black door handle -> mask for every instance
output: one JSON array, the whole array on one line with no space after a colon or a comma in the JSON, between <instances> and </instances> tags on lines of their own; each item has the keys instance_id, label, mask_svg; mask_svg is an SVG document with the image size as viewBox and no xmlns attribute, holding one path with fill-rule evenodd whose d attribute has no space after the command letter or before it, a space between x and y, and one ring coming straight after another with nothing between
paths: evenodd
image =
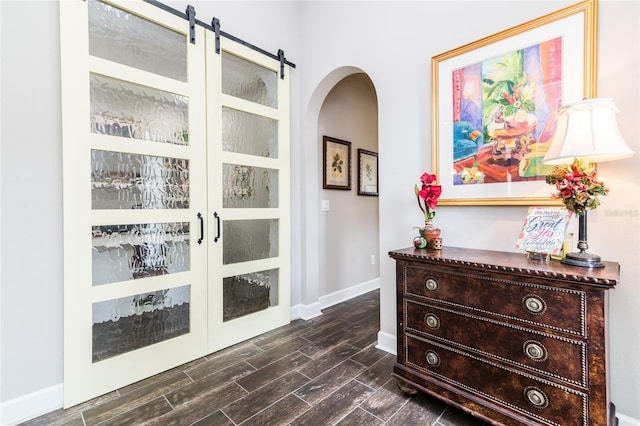
<instances>
[{"instance_id":1,"label":"black door handle","mask_svg":"<svg viewBox=\"0 0 640 426\"><path fill-rule=\"evenodd\" d=\"M199 212L198 211L197 216L200 222L200 237L197 241L198 244L201 244L204 238L204 223L202 214Z\"/></svg>"},{"instance_id":2,"label":"black door handle","mask_svg":"<svg viewBox=\"0 0 640 426\"><path fill-rule=\"evenodd\" d=\"M216 242L220 239L221 235L220 221L220 217L217 212L213 212L215 213L213 215L217 222L217 235L214 239L214 242Z\"/></svg>"}]
</instances>

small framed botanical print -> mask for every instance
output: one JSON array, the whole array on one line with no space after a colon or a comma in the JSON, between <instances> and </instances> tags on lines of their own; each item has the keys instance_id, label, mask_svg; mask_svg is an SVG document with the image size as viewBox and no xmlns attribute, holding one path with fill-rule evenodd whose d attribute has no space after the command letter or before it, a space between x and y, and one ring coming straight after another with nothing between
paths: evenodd
<instances>
[{"instance_id":1,"label":"small framed botanical print","mask_svg":"<svg viewBox=\"0 0 640 426\"><path fill-rule=\"evenodd\" d=\"M351 142L345 141L327 136L323 136L323 189L328 189L351 190Z\"/></svg>"},{"instance_id":2,"label":"small framed botanical print","mask_svg":"<svg viewBox=\"0 0 640 426\"><path fill-rule=\"evenodd\" d=\"M358 195L373 196L378 196L378 153L373 152L362 149L358 149Z\"/></svg>"}]
</instances>

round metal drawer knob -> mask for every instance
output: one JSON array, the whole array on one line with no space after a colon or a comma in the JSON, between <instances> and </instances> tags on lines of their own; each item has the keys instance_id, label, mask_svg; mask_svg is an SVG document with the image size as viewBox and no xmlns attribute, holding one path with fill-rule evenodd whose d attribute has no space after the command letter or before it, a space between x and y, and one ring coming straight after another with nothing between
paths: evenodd
<instances>
[{"instance_id":1,"label":"round metal drawer knob","mask_svg":"<svg viewBox=\"0 0 640 426\"><path fill-rule=\"evenodd\" d=\"M425 356L427 363L433 366L437 366L440 362L439 357L436 353L432 351L428 351Z\"/></svg>"},{"instance_id":2,"label":"round metal drawer knob","mask_svg":"<svg viewBox=\"0 0 640 426\"><path fill-rule=\"evenodd\" d=\"M535 361L542 361L546 360L547 356L547 352L545 348L541 343L532 341L530 342L526 342L524 346L524 351L527 357Z\"/></svg>"},{"instance_id":3,"label":"round metal drawer knob","mask_svg":"<svg viewBox=\"0 0 640 426\"><path fill-rule=\"evenodd\" d=\"M425 317L425 322L428 327L433 328L438 328L440 324L439 320L437 316L433 314L427 314Z\"/></svg>"},{"instance_id":4,"label":"round metal drawer knob","mask_svg":"<svg viewBox=\"0 0 640 426\"><path fill-rule=\"evenodd\" d=\"M530 388L525 391L526 398L529 402L536 407L541 408L546 407L548 403L546 395L541 391L537 389Z\"/></svg>"},{"instance_id":5,"label":"round metal drawer knob","mask_svg":"<svg viewBox=\"0 0 640 426\"><path fill-rule=\"evenodd\" d=\"M524 299L524 304L525 308L530 312L534 314L539 314L545 311L545 304L543 300L535 296L530 296Z\"/></svg>"},{"instance_id":6,"label":"round metal drawer knob","mask_svg":"<svg viewBox=\"0 0 640 426\"><path fill-rule=\"evenodd\" d=\"M437 290L438 286L438 282L434 279L433 278L429 278L425 281L425 285L428 290L433 291Z\"/></svg>"}]
</instances>

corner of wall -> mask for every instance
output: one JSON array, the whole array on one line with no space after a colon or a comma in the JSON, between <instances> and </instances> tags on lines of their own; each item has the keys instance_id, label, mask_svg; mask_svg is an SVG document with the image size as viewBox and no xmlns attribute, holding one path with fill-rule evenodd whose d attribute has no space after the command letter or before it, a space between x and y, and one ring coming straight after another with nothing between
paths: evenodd
<instances>
[{"instance_id":1,"label":"corner of wall","mask_svg":"<svg viewBox=\"0 0 640 426\"><path fill-rule=\"evenodd\" d=\"M618 426L640 426L640 419L636 419L625 415L624 414L616 413L616 416L618 420Z\"/></svg>"},{"instance_id":2,"label":"corner of wall","mask_svg":"<svg viewBox=\"0 0 640 426\"><path fill-rule=\"evenodd\" d=\"M397 355L397 337L394 335L386 332L380 331L378 334L378 343L376 346L376 348L383 350L394 355Z\"/></svg>"},{"instance_id":3,"label":"corner of wall","mask_svg":"<svg viewBox=\"0 0 640 426\"><path fill-rule=\"evenodd\" d=\"M0 406L0 426L12 426L58 409L62 408L63 404L63 384L59 384L4 402Z\"/></svg>"},{"instance_id":4,"label":"corner of wall","mask_svg":"<svg viewBox=\"0 0 640 426\"><path fill-rule=\"evenodd\" d=\"M290 318L292 321L297 319L308 320L318 316L322 315L320 301L309 305L299 304L291 307Z\"/></svg>"}]
</instances>

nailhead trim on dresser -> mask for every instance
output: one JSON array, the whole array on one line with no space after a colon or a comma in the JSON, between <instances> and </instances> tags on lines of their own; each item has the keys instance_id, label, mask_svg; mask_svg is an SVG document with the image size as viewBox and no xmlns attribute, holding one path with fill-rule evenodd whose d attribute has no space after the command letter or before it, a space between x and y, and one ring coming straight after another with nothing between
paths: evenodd
<instances>
[{"instance_id":1,"label":"nailhead trim on dresser","mask_svg":"<svg viewBox=\"0 0 640 426\"><path fill-rule=\"evenodd\" d=\"M407 249L392 251L388 254L396 260L398 352L394 373L400 389L408 395L423 391L493 424L523 425L606 426L615 413L608 396L606 365L607 292L619 282L619 264L605 261L605 268L592 269L568 266L556 261L530 261L524 254L445 247L441 250Z\"/></svg>"}]
</instances>

